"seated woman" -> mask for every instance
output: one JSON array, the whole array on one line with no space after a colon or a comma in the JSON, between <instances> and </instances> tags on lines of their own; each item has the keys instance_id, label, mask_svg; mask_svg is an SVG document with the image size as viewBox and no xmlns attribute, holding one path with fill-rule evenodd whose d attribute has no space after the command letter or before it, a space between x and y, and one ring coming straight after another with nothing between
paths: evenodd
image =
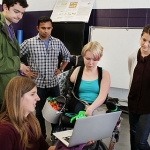
<instances>
[{"instance_id":1,"label":"seated woman","mask_svg":"<svg viewBox=\"0 0 150 150\"><path fill-rule=\"evenodd\" d=\"M106 99L107 95L109 91L110 85L110 77L109 72L103 69L102 71L102 75L100 75L100 69L97 65L101 58L103 54L103 47L96 41L92 42L90 42L84 46L81 53L84 60L84 67L78 67L75 69L70 77L70 81L73 83L75 83L74 92L75 90L75 95L81 100L83 100L90 104L88 108L86 110L86 114L87 116L91 116L94 110L98 107L103 104ZM77 113L81 110L84 110L84 106L85 107L81 102L77 101L76 106L75 104L74 112ZM83 71L81 75L78 74L80 69L84 70Z\"/></svg>"},{"instance_id":2,"label":"seated woman","mask_svg":"<svg viewBox=\"0 0 150 150\"><path fill-rule=\"evenodd\" d=\"M41 133L40 126L38 121L33 113L35 111L36 103L40 100L37 94L37 90L35 82L28 78L19 76L12 79L11 79L6 88L2 108L0 114L0 149L3 150L47 150L52 148L53 150L53 147L49 147Z\"/></svg>"}]
</instances>

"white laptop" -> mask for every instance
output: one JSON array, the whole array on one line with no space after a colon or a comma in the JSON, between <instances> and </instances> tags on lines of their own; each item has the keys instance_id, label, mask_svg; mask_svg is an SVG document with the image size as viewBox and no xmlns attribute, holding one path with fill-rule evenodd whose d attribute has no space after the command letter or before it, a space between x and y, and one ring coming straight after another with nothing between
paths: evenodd
<instances>
[{"instance_id":1,"label":"white laptop","mask_svg":"<svg viewBox=\"0 0 150 150\"><path fill-rule=\"evenodd\" d=\"M112 133L117 122L121 114L121 111L117 111L117 112L101 114L96 115L77 119L73 130L69 130L53 133L53 135L57 137L62 143L68 147L70 147L85 143L86 143L89 141L94 140L94 141L110 137L112 136Z\"/></svg>"}]
</instances>

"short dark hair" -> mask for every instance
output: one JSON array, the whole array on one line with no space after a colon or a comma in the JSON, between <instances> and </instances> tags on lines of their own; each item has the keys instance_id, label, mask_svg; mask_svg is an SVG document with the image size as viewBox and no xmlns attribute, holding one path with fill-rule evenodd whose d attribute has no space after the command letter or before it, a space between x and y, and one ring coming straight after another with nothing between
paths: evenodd
<instances>
[{"instance_id":1,"label":"short dark hair","mask_svg":"<svg viewBox=\"0 0 150 150\"><path fill-rule=\"evenodd\" d=\"M143 36L144 33L146 33L150 35L150 24L147 24L143 29L141 36Z\"/></svg>"},{"instance_id":2,"label":"short dark hair","mask_svg":"<svg viewBox=\"0 0 150 150\"><path fill-rule=\"evenodd\" d=\"M9 8L14 6L15 4L19 3L21 7L22 5L23 8L27 8L28 6L27 1L25 0L3 0L2 2L2 6L3 4L7 4L6 5L8 8L9 10Z\"/></svg>"},{"instance_id":3,"label":"short dark hair","mask_svg":"<svg viewBox=\"0 0 150 150\"><path fill-rule=\"evenodd\" d=\"M40 23L45 22L49 22L50 21L52 25L52 19L51 21L50 17L45 16L41 16L38 20L38 27Z\"/></svg>"}]
</instances>

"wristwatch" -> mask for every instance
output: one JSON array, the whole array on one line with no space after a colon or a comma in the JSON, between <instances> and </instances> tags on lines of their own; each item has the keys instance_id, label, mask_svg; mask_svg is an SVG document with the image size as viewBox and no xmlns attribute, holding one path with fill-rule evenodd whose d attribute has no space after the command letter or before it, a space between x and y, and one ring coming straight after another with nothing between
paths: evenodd
<instances>
[{"instance_id":1,"label":"wristwatch","mask_svg":"<svg viewBox=\"0 0 150 150\"><path fill-rule=\"evenodd\" d=\"M61 72L62 73L63 73L63 69L59 68L59 69Z\"/></svg>"}]
</instances>

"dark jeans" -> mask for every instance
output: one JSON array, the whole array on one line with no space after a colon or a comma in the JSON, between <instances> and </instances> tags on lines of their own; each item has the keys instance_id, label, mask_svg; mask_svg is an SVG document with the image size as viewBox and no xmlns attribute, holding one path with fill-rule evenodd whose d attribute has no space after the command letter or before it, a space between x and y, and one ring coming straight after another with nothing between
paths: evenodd
<instances>
[{"instance_id":1,"label":"dark jeans","mask_svg":"<svg viewBox=\"0 0 150 150\"><path fill-rule=\"evenodd\" d=\"M130 111L129 112L129 116L130 132L130 138L131 146L131 150L150 150L150 147L147 140L148 140L148 138L150 131L150 114L141 114L143 115L136 114Z\"/></svg>"},{"instance_id":2,"label":"dark jeans","mask_svg":"<svg viewBox=\"0 0 150 150\"><path fill-rule=\"evenodd\" d=\"M84 104L80 102L77 102L77 103L75 107L74 113L78 114L78 112L84 110L85 108Z\"/></svg>"},{"instance_id":3,"label":"dark jeans","mask_svg":"<svg viewBox=\"0 0 150 150\"><path fill-rule=\"evenodd\" d=\"M36 107L36 116L39 121L41 127L41 131L44 137L46 138L46 134L45 119L43 118L42 111L42 110L46 101L46 100L49 96L52 97L56 97L60 95L60 92L58 84L57 86L50 88L39 88L38 86L37 91L37 93L40 98L40 101L37 102Z\"/></svg>"}]
</instances>

